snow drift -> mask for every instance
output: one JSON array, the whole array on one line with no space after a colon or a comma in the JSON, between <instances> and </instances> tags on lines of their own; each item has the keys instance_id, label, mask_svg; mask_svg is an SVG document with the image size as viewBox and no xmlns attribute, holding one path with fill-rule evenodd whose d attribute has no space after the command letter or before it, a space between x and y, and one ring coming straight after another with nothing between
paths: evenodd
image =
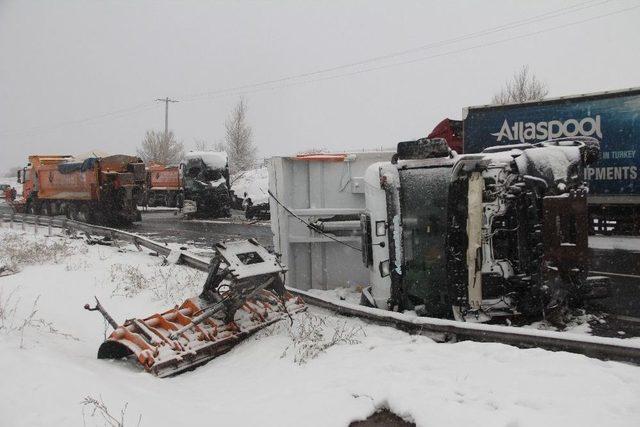
<instances>
[{"instance_id":1,"label":"snow drift","mask_svg":"<svg viewBox=\"0 0 640 427\"><path fill-rule=\"evenodd\" d=\"M437 344L425 337L409 335L394 329L369 325L356 319L335 317L317 308L296 316L292 327L285 321L244 342L225 355L196 370L174 378L158 379L140 371L126 362L98 360L95 355L106 331L102 318L81 308L96 294L117 321L164 308L198 292L205 275L179 265L163 265L162 260L125 244L119 247L92 246L61 236L45 237L45 227L35 237L31 231L8 230L5 225L0 235L46 245L64 241L67 251L37 264L24 259L17 274L0 278L0 362L4 387L0 387L0 424L11 426L105 425L102 419L80 403L88 396L102 401L117 418L126 404L125 425L160 426L196 424L286 426L344 426L353 420L364 419L382 406L420 425L468 426L476 423L485 426L627 426L636 424L640 416L640 367L591 359L579 355L535 349L525 350L499 344L475 343Z\"/></svg>"}]
</instances>

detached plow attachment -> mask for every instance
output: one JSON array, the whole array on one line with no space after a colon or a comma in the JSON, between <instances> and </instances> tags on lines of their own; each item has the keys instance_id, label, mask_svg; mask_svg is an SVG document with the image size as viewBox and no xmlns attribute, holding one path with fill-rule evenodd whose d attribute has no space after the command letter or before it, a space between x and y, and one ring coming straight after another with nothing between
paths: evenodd
<instances>
[{"instance_id":1,"label":"detached plow attachment","mask_svg":"<svg viewBox=\"0 0 640 427\"><path fill-rule=\"evenodd\" d=\"M98 310L114 328L113 334L99 347L98 358L120 358L132 356L148 371L160 377L171 376L196 367L228 351L245 338L263 328L306 308L301 298L293 296L286 291L280 277L286 270L273 255L269 253L254 240L216 244L216 253L210 265L210 271L200 296L188 299L181 305L170 310L141 319L130 319L120 326L115 322L98 301L95 307L84 306L89 310Z\"/></svg>"}]
</instances>

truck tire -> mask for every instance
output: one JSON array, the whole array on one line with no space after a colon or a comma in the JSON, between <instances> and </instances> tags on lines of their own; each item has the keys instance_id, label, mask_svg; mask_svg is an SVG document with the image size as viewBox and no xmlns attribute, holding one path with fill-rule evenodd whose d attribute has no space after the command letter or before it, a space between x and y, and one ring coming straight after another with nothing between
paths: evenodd
<instances>
[{"instance_id":1,"label":"truck tire","mask_svg":"<svg viewBox=\"0 0 640 427\"><path fill-rule=\"evenodd\" d=\"M37 203L38 202L36 202L32 200L27 204L26 211L29 214L35 215L39 215L40 213L39 207Z\"/></svg>"},{"instance_id":2,"label":"truck tire","mask_svg":"<svg viewBox=\"0 0 640 427\"><path fill-rule=\"evenodd\" d=\"M43 215L48 216L50 217L54 215L53 210L53 203L51 203L46 201L42 203L41 210Z\"/></svg>"},{"instance_id":3,"label":"truck tire","mask_svg":"<svg viewBox=\"0 0 640 427\"><path fill-rule=\"evenodd\" d=\"M90 208L87 204L83 204L79 207L77 216L79 221L89 223L93 222L93 214Z\"/></svg>"},{"instance_id":4,"label":"truck tire","mask_svg":"<svg viewBox=\"0 0 640 427\"><path fill-rule=\"evenodd\" d=\"M67 218L72 219L70 220L78 221L79 219L78 207L76 204L72 203L68 205L67 212Z\"/></svg>"},{"instance_id":5,"label":"truck tire","mask_svg":"<svg viewBox=\"0 0 640 427\"><path fill-rule=\"evenodd\" d=\"M255 212L252 205L248 205L246 208L245 213L245 218L248 220L252 220L255 216Z\"/></svg>"},{"instance_id":6,"label":"truck tire","mask_svg":"<svg viewBox=\"0 0 640 427\"><path fill-rule=\"evenodd\" d=\"M176 205L176 201L175 196L173 193L169 193L169 192L165 194L165 200L164 200L166 208L167 207L175 207Z\"/></svg>"}]
</instances>

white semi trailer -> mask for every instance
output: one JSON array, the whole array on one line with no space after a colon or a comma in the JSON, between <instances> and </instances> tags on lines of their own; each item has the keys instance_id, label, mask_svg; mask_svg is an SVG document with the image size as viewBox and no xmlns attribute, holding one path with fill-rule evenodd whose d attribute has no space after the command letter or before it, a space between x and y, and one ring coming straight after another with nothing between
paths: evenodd
<instances>
[{"instance_id":1,"label":"white semi trailer","mask_svg":"<svg viewBox=\"0 0 640 427\"><path fill-rule=\"evenodd\" d=\"M294 273L288 285L305 289L341 286L349 281L368 284L362 295L362 304L395 311L410 310L433 317L452 317L469 321L486 321L499 316L534 315L551 316L569 305L579 305L586 298L604 295L604 283L587 278L588 266L586 188L582 180L584 168L598 159L598 142L592 139L574 138L486 149L482 153L458 156L442 139L399 142L397 151L389 161L369 162L359 181L358 206L339 207L338 198L331 211L307 210L304 221L296 217L296 200L305 200L297 183L273 168L272 191L277 199L292 202L294 216L278 205L272 219L276 246ZM336 172L317 176L322 188L318 200L331 200L327 195L345 188L340 180L327 184L341 175L337 173L344 165L336 162ZM313 242L321 243L316 258L306 256L305 251L314 251ZM368 277L362 277L356 255L367 269ZM297 229L295 233L282 233L282 223ZM300 287L300 273L310 271L306 280ZM306 190L315 193L318 189L310 182ZM299 245L303 240L310 243L309 247ZM272 165L283 165L277 159Z\"/></svg>"}]
</instances>

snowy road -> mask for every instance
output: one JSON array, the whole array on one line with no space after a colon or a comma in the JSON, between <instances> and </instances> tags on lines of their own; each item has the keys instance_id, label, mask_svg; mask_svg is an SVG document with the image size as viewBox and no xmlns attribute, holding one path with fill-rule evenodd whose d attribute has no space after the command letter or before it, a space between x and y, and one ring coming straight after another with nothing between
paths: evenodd
<instances>
[{"instance_id":1,"label":"snowy road","mask_svg":"<svg viewBox=\"0 0 640 427\"><path fill-rule=\"evenodd\" d=\"M143 213L143 220L123 229L129 231L141 234L163 242L187 244L209 248L215 243L222 240L245 238L255 238L262 244L266 246L272 246L272 234L268 225L260 224L251 224L242 218L238 212L233 218L210 220L183 220L172 212L158 212L150 211Z\"/></svg>"}]
</instances>

